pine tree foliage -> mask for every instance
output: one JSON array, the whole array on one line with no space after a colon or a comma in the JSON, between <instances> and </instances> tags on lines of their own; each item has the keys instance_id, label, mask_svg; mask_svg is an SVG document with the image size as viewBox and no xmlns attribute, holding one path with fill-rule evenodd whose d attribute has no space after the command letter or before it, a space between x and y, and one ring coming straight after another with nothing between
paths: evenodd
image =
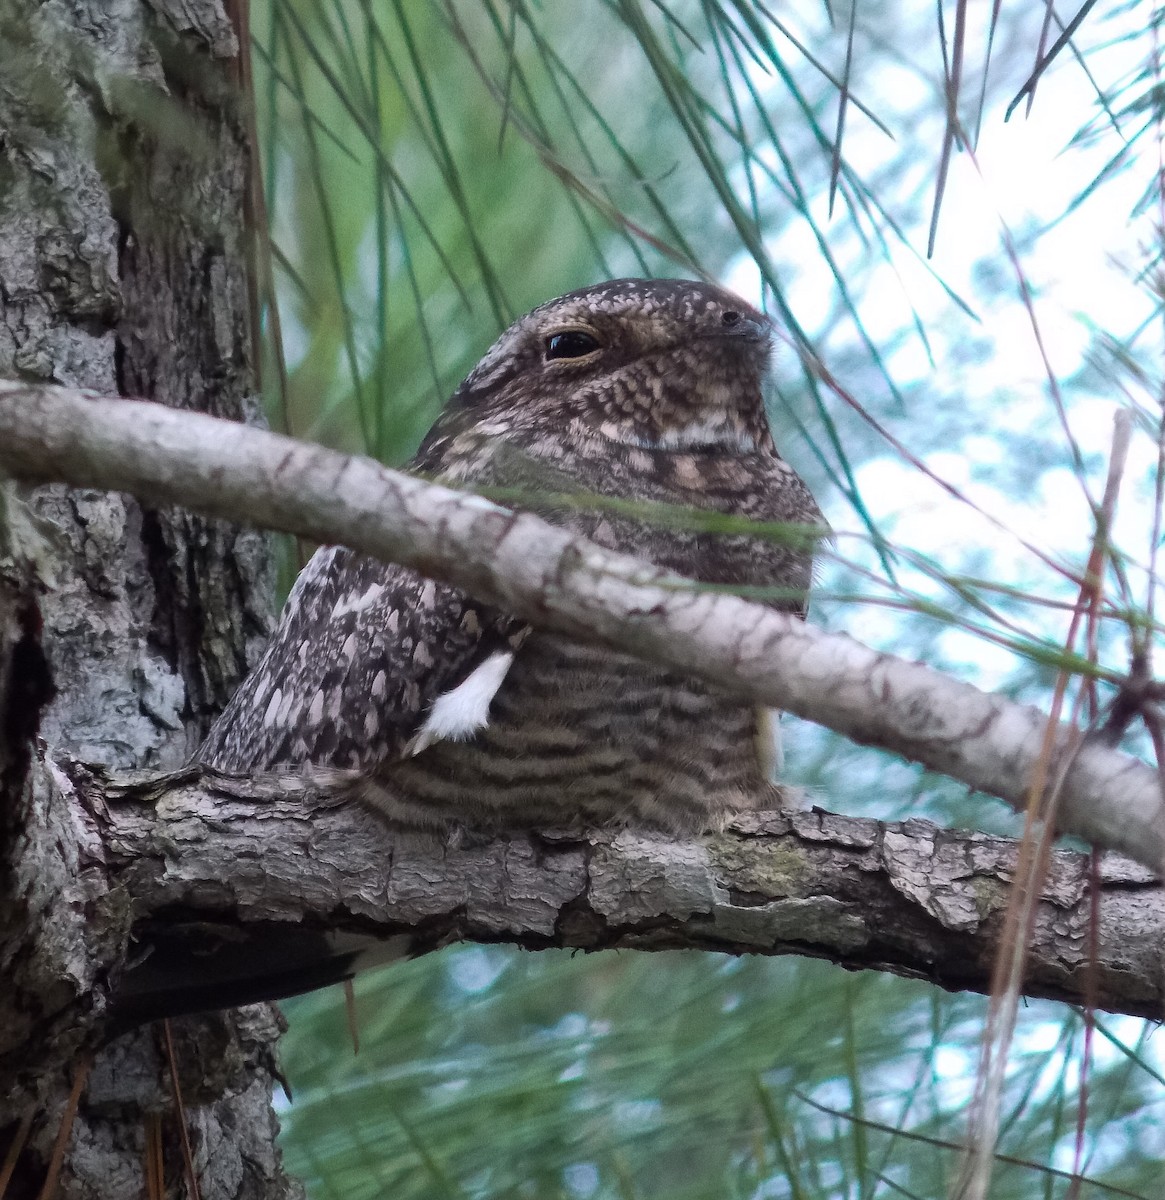
<instances>
[{"instance_id":1,"label":"pine tree foliage","mask_svg":"<svg viewBox=\"0 0 1165 1200\"><path fill-rule=\"evenodd\" d=\"M1151 649L1161 470L1159 71L1156 15L1146 4L1056 12L1042 6L892 5L771 7L755 0L596 0L588 5L518 0L256 0L251 19L268 225L265 389L274 424L297 434L400 463L413 449L451 389L510 318L547 297L614 274L708 275L762 301L784 329L771 408L778 443L822 499L838 535L814 598L814 620L1048 708L1062 679L1081 727L1101 722L1134 653ZM361 1052L353 1059L340 997L325 993L294 1003L284 1057L296 1098L286 1112L285 1150L315 1196L941 1196L953 1176L977 1079L987 1001L811 962L671 955L574 957L462 948L358 981ZM1074 1171L1096 1195L1154 1195L1163 1068L1147 1025L1040 1003L1022 1009L1008 1057L992 1196L1080 1195ZM827 808L1019 833L1015 817L949 783L813 728L787 728L793 780ZM1089 636L1067 637L1092 547L1104 552ZM1123 467L1113 449L1116 412L1129 436ZM1149 753L1149 738L1134 726L1126 744Z\"/></svg>"}]
</instances>

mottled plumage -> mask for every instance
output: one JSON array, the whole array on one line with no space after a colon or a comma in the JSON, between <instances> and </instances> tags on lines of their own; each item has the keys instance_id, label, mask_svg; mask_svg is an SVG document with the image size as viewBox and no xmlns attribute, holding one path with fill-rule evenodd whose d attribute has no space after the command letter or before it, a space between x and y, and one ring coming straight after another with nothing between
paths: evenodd
<instances>
[{"instance_id":1,"label":"mottled plumage","mask_svg":"<svg viewBox=\"0 0 1165 1200\"><path fill-rule=\"evenodd\" d=\"M453 820L493 824L629 821L688 829L712 826L726 813L779 795L765 790L772 765L770 716L703 684L624 655L541 631L403 567L379 563L344 548L320 549L298 580L265 656L215 725L198 757L226 772L253 772L307 765L359 781L358 793L396 820L432 826ZM685 281L618 280L569 294L535 309L504 333L454 395L411 465L457 486L513 489L516 504L592 539L706 583L773 588L768 604L803 615L811 569L809 544L709 533L627 512L552 502L565 494L611 496L788 523L821 525L820 512L798 475L776 454L764 414L761 385L769 354L768 319L719 288Z\"/></svg>"}]
</instances>

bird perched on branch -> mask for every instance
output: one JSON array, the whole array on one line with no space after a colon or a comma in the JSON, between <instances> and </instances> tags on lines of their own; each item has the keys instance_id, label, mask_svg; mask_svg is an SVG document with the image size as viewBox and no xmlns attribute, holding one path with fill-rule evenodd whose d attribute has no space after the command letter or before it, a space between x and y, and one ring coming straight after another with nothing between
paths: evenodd
<instances>
[{"instance_id":1,"label":"bird perched on branch","mask_svg":"<svg viewBox=\"0 0 1165 1200\"><path fill-rule=\"evenodd\" d=\"M227 773L253 773L311 765L359 782L358 793L393 819L413 825L471 824L516 825L628 822L681 830L714 827L730 812L780 800L770 780L780 761L775 716L702 682L623 654L544 631L411 570L331 545L318 551L298 578L266 654L215 724L198 758ZM410 467L463 488L505 488L513 503L592 540L707 584L769 589L765 603L804 616L814 539L711 532L696 510L822 530L822 516L804 483L774 450L761 394L770 351L770 321L734 296L702 282L623 279L576 291L539 307L507 329L457 390ZM586 497L620 497L619 505L587 504Z\"/></svg>"}]
</instances>

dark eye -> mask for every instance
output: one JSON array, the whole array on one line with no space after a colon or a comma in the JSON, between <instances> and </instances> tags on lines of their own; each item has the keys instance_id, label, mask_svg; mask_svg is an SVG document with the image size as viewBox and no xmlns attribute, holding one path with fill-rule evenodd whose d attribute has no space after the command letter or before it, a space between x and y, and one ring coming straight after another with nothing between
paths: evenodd
<instances>
[{"instance_id":1,"label":"dark eye","mask_svg":"<svg viewBox=\"0 0 1165 1200\"><path fill-rule=\"evenodd\" d=\"M721 321L726 326L733 326L741 321L741 313L734 310L725 310L721 316Z\"/></svg>"},{"instance_id":2,"label":"dark eye","mask_svg":"<svg viewBox=\"0 0 1165 1200\"><path fill-rule=\"evenodd\" d=\"M546 360L583 357L601 348L598 340L590 334L582 331L572 330L551 335L546 342Z\"/></svg>"}]
</instances>

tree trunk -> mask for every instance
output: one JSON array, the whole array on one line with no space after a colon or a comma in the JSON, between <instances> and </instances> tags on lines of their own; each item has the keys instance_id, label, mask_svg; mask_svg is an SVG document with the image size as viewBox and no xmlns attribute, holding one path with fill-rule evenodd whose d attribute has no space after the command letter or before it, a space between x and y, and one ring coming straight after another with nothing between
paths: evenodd
<instances>
[{"instance_id":1,"label":"tree trunk","mask_svg":"<svg viewBox=\"0 0 1165 1200\"><path fill-rule=\"evenodd\" d=\"M58 796L56 754L120 769L174 767L185 759L248 666L267 631L271 590L264 538L182 512L147 509L125 496L48 486L30 492L0 480L0 972L4 979L0 1042L0 1158L27 1131L8 1194L35 1195L48 1172L71 1085L94 1056L64 1155L60 1195L83 1197L144 1195L148 1155L172 1189L184 1171L161 1025L145 1027L102 1047L89 1046L77 1011L103 1012L108 982L82 950L124 935L130 915L126 901L93 889L84 858L85 832ZM238 42L222 4L91 0L70 4L14 1L0 9L0 376L67 383L112 394L155 395L179 407L246 421L255 413L242 217L249 164L236 77ZM283 1196L298 1191L280 1172L270 1098L279 1014L265 1005L240 1012L175 1021L170 1029L202 1197ZM35 843L19 835L31 826L54 829L55 838Z\"/></svg>"}]
</instances>

